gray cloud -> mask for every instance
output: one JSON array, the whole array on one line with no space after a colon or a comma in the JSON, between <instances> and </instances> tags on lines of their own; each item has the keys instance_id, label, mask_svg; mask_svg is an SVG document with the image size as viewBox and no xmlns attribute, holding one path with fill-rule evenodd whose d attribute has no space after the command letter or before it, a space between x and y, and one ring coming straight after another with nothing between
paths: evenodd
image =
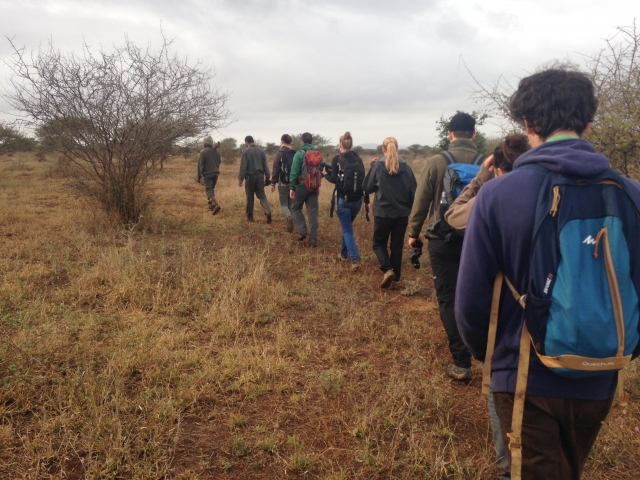
<instances>
[{"instance_id":1,"label":"gray cloud","mask_svg":"<svg viewBox=\"0 0 640 480\"><path fill-rule=\"evenodd\" d=\"M395 135L403 144L435 142L435 122L442 114L450 115L457 109L478 109L469 96L474 83L462 63L462 59L480 82L489 83L500 74L513 79L553 58L584 60L577 52L590 53L601 47L603 38L613 33L614 28L640 14L640 5L634 0L612 0L605 5L591 0L556 2L549 0L512 2L505 0L460 2L401 0L392 3L381 0L338 1L286 0L153 1L149 0L100 2L68 0L27 2L0 0L0 30L31 50L51 37L58 48L79 50L84 38L93 48L121 43L125 33L138 44L159 44L161 28L174 43L179 54L215 67L217 86L231 93L230 105L238 121L216 136L229 135L240 138L249 133L266 141L276 141L282 132L316 131L335 138L349 128L358 142L378 142L387 135ZM7 42L0 42L0 57L8 55ZM0 66L0 79L9 74L5 66Z\"/></svg>"}]
</instances>

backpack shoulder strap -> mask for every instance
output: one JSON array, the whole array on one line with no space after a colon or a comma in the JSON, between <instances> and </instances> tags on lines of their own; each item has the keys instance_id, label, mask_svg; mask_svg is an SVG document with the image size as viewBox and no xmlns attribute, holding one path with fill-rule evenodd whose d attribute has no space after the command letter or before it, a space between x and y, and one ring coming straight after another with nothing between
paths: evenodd
<instances>
[{"instance_id":1,"label":"backpack shoulder strap","mask_svg":"<svg viewBox=\"0 0 640 480\"><path fill-rule=\"evenodd\" d=\"M481 165L486 157L486 155L479 153L474 157L474 158L471 163L471 164L476 165Z\"/></svg>"},{"instance_id":2,"label":"backpack shoulder strap","mask_svg":"<svg viewBox=\"0 0 640 480\"><path fill-rule=\"evenodd\" d=\"M447 151L441 151L440 154L444 157L447 162L448 165L455 163L456 163L455 159L451 153Z\"/></svg>"}]
</instances>

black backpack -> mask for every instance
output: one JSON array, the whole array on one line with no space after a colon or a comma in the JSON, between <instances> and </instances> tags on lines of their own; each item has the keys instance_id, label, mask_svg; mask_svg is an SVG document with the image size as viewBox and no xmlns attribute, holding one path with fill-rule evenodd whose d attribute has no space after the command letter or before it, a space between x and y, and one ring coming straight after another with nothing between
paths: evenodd
<instances>
[{"instance_id":1,"label":"black backpack","mask_svg":"<svg viewBox=\"0 0 640 480\"><path fill-rule=\"evenodd\" d=\"M365 175L365 171L363 163L359 156L348 158L341 154L338 161L339 173L338 181L341 182L342 188L340 194L345 197L360 199L364 196L363 185Z\"/></svg>"},{"instance_id":2,"label":"black backpack","mask_svg":"<svg viewBox=\"0 0 640 480\"><path fill-rule=\"evenodd\" d=\"M282 151L280 167L279 179L281 183L288 184L290 183L290 173L293 160L296 153L297 153L295 149L287 148Z\"/></svg>"}]
</instances>

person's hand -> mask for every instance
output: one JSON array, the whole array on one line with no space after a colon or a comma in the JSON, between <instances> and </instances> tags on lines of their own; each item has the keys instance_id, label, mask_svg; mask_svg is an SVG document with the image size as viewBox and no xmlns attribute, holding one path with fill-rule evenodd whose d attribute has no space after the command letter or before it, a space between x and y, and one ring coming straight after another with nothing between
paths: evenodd
<instances>
[{"instance_id":1,"label":"person's hand","mask_svg":"<svg viewBox=\"0 0 640 480\"><path fill-rule=\"evenodd\" d=\"M379 159L379 157L374 157L372 160L372 162L378 161Z\"/></svg>"},{"instance_id":2,"label":"person's hand","mask_svg":"<svg viewBox=\"0 0 640 480\"><path fill-rule=\"evenodd\" d=\"M290 194L289 195L290 199L295 199L295 192L294 190L290 190Z\"/></svg>"},{"instance_id":3,"label":"person's hand","mask_svg":"<svg viewBox=\"0 0 640 480\"><path fill-rule=\"evenodd\" d=\"M274 192L275 190L275 185L271 185L271 192Z\"/></svg>"},{"instance_id":4,"label":"person's hand","mask_svg":"<svg viewBox=\"0 0 640 480\"><path fill-rule=\"evenodd\" d=\"M420 237L416 238L409 237L408 242L408 244L410 248L414 248L414 244L417 240L418 241L422 242L422 239Z\"/></svg>"},{"instance_id":5,"label":"person's hand","mask_svg":"<svg viewBox=\"0 0 640 480\"><path fill-rule=\"evenodd\" d=\"M238 186L241 187L243 186L243 182L239 182Z\"/></svg>"},{"instance_id":6,"label":"person's hand","mask_svg":"<svg viewBox=\"0 0 640 480\"><path fill-rule=\"evenodd\" d=\"M365 204L365 212L368 213L371 211L370 206L370 204Z\"/></svg>"},{"instance_id":7,"label":"person's hand","mask_svg":"<svg viewBox=\"0 0 640 480\"><path fill-rule=\"evenodd\" d=\"M494 170L494 166L493 162L494 158L492 154L491 156L484 160L482 166L488 170L492 171Z\"/></svg>"}]
</instances>

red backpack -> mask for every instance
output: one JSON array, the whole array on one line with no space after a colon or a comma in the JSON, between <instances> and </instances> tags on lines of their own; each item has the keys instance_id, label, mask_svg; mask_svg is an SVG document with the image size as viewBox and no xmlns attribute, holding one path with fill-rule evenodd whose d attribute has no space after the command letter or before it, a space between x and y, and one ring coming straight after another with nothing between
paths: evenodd
<instances>
[{"instance_id":1,"label":"red backpack","mask_svg":"<svg viewBox=\"0 0 640 480\"><path fill-rule=\"evenodd\" d=\"M316 150L306 150L301 170L301 174L299 178L299 182L304 184L308 192L314 192L320 188L322 179L322 170L321 168L322 156L320 152Z\"/></svg>"}]
</instances>

